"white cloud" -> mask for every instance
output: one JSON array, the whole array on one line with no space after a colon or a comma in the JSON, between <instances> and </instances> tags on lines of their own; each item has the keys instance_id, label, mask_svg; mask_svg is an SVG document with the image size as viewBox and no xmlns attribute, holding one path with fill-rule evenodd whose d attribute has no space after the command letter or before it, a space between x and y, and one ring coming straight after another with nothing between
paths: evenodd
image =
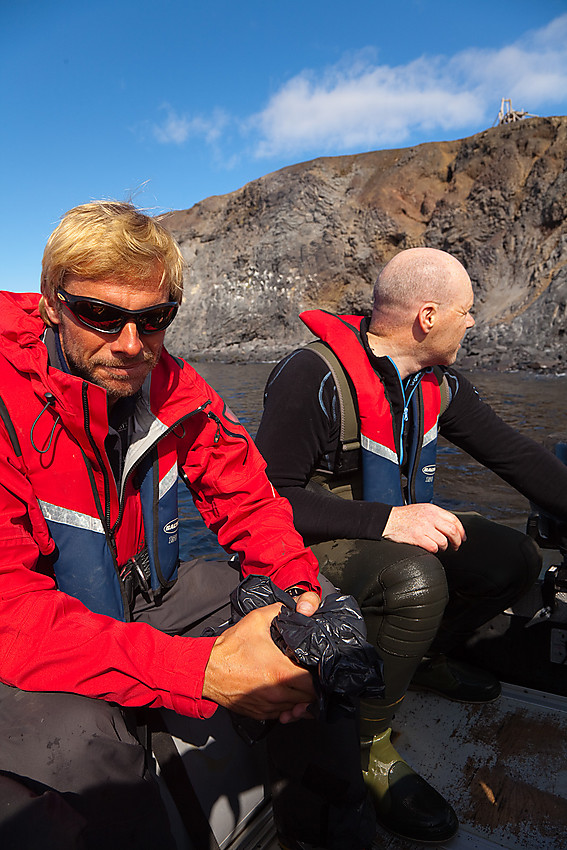
<instances>
[{"instance_id":1,"label":"white cloud","mask_svg":"<svg viewBox=\"0 0 567 850\"><path fill-rule=\"evenodd\" d=\"M178 114L169 104L165 104L160 108L167 113L164 119L160 124L151 124L152 132L157 141L163 144L171 144L182 145L189 137L202 136L209 144L217 141L228 121L227 115L220 110L216 111L208 118L200 116L190 117Z\"/></svg>"},{"instance_id":2,"label":"white cloud","mask_svg":"<svg viewBox=\"0 0 567 850\"><path fill-rule=\"evenodd\" d=\"M525 100L532 109L539 108L552 103L564 103L567 91L567 14L556 19L544 28L527 34L521 41L497 50L469 50L455 56L451 62L452 70L471 86L476 85L484 96L489 95L497 85L509 93L501 95Z\"/></svg>"},{"instance_id":3,"label":"white cloud","mask_svg":"<svg viewBox=\"0 0 567 850\"><path fill-rule=\"evenodd\" d=\"M257 119L263 138L258 147L259 156L310 146L321 148L347 148L378 144L403 142L414 128L451 127L468 119L480 119L483 113L482 104L474 92L462 91L449 96L443 79L437 80L435 72L423 59L402 68L369 68L356 76L338 75L321 83L313 82L305 75L295 78L272 98L267 108Z\"/></svg>"},{"instance_id":4,"label":"white cloud","mask_svg":"<svg viewBox=\"0 0 567 850\"><path fill-rule=\"evenodd\" d=\"M469 49L450 57L423 57L403 66L374 65L354 59L349 72L344 63L319 75L312 71L303 72L292 79L273 95L265 109L251 119L251 126L260 134L255 153L259 156L270 156L305 151L311 149L340 151L404 143L412 133L423 131L466 131L492 124L502 97L511 98L515 109L522 108L529 112L554 105L564 107L567 90L567 15L563 15L541 29L528 34L519 42L492 50Z\"/></svg>"},{"instance_id":5,"label":"white cloud","mask_svg":"<svg viewBox=\"0 0 567 850\"><path fill-rule=\"evenodd\" d=\"M549 114L567 111L567 13L538 30L526 33L520 40L497 49L470 48L450 56L422 56L404 65L392 66L378 64L373 47L343 56L338 65L322 70L305 69L274 93L262 111L245 119L239 119L220 109L203 116L178 111L167 103L161 106L162 120L144 126L160 144L183 146L191 138L202 139L213 148L216 157L228 169L233 159L241 156L235 134L252 141L253 150L258 157L335 153L404 145L413 138L468 134L492 125L496 118L501 98L511 98L513 107L532 113Z\"/></svg>"}]
</instances>

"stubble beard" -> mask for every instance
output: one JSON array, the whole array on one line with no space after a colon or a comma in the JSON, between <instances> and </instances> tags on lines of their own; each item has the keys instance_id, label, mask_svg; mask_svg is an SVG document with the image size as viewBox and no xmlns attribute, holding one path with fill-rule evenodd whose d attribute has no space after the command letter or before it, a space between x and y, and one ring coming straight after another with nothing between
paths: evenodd
<instances>
[{"instance_id":1,"label":"stubble beard","mask_svg":"<svg viewBox=\"0 0 567 850\"><path fill-rule=\"evenodd\" d=\"M134 395L142 386L146 378L156 365L162 350L155 352L150 351L143 351L140 357L127 360L108 361L104 359L95 357L87 362L76 357L62 339L63 349L67 363L72 374L98 386L105 390L110 400L115 400ZM98 371L98 367L118 368L133 364L144 363L147 367L143 378L134 380L126 375L115 375L110 379L104 379Z\"/></svg>"}]
</instances>

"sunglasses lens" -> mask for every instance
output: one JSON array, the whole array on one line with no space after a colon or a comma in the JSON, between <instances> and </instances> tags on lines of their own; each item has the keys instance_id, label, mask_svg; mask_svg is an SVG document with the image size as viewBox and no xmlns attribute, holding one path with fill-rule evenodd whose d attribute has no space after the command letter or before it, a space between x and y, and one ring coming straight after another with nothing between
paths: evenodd
<instances>
[{"instance_id":1,"label":"sunglasses lens","mask_svg":"<svg viewBox=\"0 0 567 850\"><path fill-rule=\"evenodd\" d=\"M145 334L155 333L166 329L174 319L177 312L177 305L163 305L140 316L136 321L140 333Z\"/></svg>"},{"instance_id":2,"label":"sunglasses lens","mask_svg":"<svg viewBox=\"0 0 567 850\"><path fill-rule=\"evenodd\" d=\"M92 328L108 333L119 332L123 324L123 318L120 311L109 306L100 304L96 304L86 300L77 300L72 305L72 311L79 319Z\"/></svg>"}]
</instances>

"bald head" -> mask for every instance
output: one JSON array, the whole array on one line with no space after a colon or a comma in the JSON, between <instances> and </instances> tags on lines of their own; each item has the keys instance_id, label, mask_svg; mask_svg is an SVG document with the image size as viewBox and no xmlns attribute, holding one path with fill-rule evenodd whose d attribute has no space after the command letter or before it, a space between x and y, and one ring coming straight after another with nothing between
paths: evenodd
<instances>
[{"instance_id":1,"label":"bald head","mask_svg":"<svg viewBox=\"0 0 567 850\"><path fill-rule=\"evenodd\" d=\"M402 251L387 264L379 276L374 289L374 304L368 332L368 341L373 352L378 356L389 356L396 364L402 378L423 368L438 365L450 365L454 362L466 331L475 324L471 313L474 297L469 275L459 261L448 253L432 248L417 248Z\"/></svg>"},{"instance_id":2,"label":"bald head","mask_svg":"<svg viewBox=\"0 0 567 850\"><path fill-rule=\"evenodd\" d=\"M442 305L454 299L456 293L464 287L470 287L470 280L466 271L460 262L454 257L446 252L432 248L415 248L401 251L384 267L375 284L371 327L389 327L398 325L412 319L415 313L424 302L430 301Z\"/></svg>"}]
</instances>

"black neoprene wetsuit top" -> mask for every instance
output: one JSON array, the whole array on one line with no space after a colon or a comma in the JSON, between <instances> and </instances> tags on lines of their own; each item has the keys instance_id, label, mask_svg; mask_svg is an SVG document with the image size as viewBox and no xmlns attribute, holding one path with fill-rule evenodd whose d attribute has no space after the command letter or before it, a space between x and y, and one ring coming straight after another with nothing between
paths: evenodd
<instances>
[{"instance_id":1,"label":"black neoprene wetsuit top","mask_svg":"<svg viewBox=\"0 0 567 850\"><path fill-rule=\"evenodd\" d=\"M255 442L268 463L268 476L280 494L289 500L293 509L295 526L309 544L339 538L380 539L392 506L376 502L348 501L325 492L305 489L315 468L332 469L339 445L340 413L335 382L326 364L316 353L306 348L292 353L275 367L267 382L264 403L264 413ZM439 433L498 475L534 503L562 519L567 521L567 468L545 448L508 425L481 399L473 385L453 367L444 369L452 393L449 405L439 420ZM368 326L363 322L361 334L370 363L381 379L389 399L398 434L404 406L402 389L397 371L389 358L375 356L369 348L366 331Z\"/></svg>"}]
</instances>

